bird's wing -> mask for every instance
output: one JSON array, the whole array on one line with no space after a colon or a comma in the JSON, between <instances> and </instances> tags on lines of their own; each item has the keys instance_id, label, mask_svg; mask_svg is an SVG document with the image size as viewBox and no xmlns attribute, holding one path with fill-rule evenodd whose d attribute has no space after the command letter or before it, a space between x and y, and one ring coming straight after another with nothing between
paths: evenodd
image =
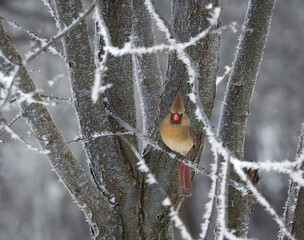
<instances>
[{"instance_id":1,"label":"bird's wing","mask_svg":"<svg viewBox=\"0 0 304 240\"><path fill-rule=\"evenodd\" d=\"M194 146L195 145L197 141L196 136L196 135L193 128L191 127L189 127L189 136L192 140L194 142Z\"/></svg>"}]
</instances>

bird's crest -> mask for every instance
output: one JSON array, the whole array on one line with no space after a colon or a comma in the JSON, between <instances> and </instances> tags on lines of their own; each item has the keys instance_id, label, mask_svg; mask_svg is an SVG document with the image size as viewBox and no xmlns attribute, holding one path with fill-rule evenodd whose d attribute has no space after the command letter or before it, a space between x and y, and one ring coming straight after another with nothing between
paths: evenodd
<instances>
[{"instance_id":1,"label":"bird's crest","mask_svg":"<svg viewBox=\"0 0 304 240\"><path fill-rule=\"evenodd\" d=\"M172 104L171 109L171 113L180 113L178 114L184 113L184 105L183 100L180 93L178 92Z\"/></svg>"}]
</instances>

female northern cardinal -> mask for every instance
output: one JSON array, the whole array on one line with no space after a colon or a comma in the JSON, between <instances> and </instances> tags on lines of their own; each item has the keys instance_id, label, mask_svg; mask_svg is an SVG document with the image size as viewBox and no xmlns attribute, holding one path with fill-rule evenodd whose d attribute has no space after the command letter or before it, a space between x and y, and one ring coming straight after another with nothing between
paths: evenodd
<instances>
[{"instance_id":1,"label":"female northern cardinal","mask_svg":"<svg viewBox=\"0 0 304 240\"><path fill-rule=\"evenodd\" d=\"M186 114L184 112L184 107L183 100L179 92L175 98L172 104L171 109L171 113L167 115L160 125L160 132L163 142L172 150L179 153L184 156L190 161L190 156L189 152L190 150L196 142L195 135L192 129L190 121ZM179 195L187 197L192 196L191 169L183 163L179 162L178 185L178 191Z\"/></svg>"}]
</instances>

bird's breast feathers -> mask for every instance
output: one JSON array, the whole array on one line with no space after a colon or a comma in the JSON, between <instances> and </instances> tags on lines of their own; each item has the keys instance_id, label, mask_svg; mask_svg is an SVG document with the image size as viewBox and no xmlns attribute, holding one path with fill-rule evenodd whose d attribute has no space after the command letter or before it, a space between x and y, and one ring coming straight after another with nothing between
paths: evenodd
<instances>
[{"instance_id":1,"label":"bird's breast feathers","mask_svg":"<svg viewBox=\"0 0 304 240\"><path fill-rule=\"evenodd\" d=\"M185 124L177 125L170 124L170 117L167 116L162 123L160 127L161 128L160 130L161 136L164 142L170 149L183 155L187 154L190 150L194 144L194 143L190 136L189 135L190 126L189 124Z\"/></svg>"}]
</instances>

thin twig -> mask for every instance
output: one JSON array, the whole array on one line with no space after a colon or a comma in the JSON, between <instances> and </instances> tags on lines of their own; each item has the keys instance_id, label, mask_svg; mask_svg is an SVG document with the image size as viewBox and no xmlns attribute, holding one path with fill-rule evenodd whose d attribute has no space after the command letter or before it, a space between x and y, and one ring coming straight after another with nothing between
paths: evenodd
<instances>
[{"instance_id":1,"label":"thin twig","mask_svg":"<svg viewBox=\"0 0 304 240\"><path fill-rule=\"evenodd\" d=\"M182 221L179 217L177 212L174 209L172 202L168 196L168 195L161 185L160 185L155 176L151 171L147 164L145 160L134 146L134 145L129 142L126 138L118 133L119 137L129 146L134 154L138 160L138 169L143 172L147 174L147 183L151 185L152 184L156 184L163 195L165 200L162 203L164 207L168 207L170 211L170 215L171 219L174 223L176 228L180 230L182 238L187 240L191 240L192 238L186 227Z\"/></svg>"},{"instance_id":2,"label":"thin twig","mask_svg":"<svg viewBox=\"0 0 304 240\"><path fill-rule=\"evenodd\" d=\"M94 0L90 7L82 14L69 26L64 29L56 35L44 45L39 48L33 53L26 58L22 63L22 66L18 65L11 82L10 86L8 90L8 93L0 108L0 112L9 99L11 95L12 88L17 77L20 73L23 68L24 68L35 58L50 47L52 44L70 32L80 23L92 12L95 7L97 0Z\"/></svg>"},{"instance_id":3,"label":"thin twig","mask_svg":"<svg viewBox=\"0 0 304 240\"><path fill-rule=\"evenodd\" d=\"M55 100L61 101L64 102L71 102L69 103L73 102L73 99L71 98L57 97L59 96L49 95L41 94L39 95L43 98L45 98L50 101Z\"/></svg>"},{"instance_id":4,"label":"thin twig","mask_svg":"<svg viewBox=\"0 0 304 240\"><path fill-rule=\"evenodd\" d=\"M16 28L28 34L30 38L31 38L40 42L42 45L48 42L48 40L42 37L38 34L33 31L28 29L23 26L20 25L15 21L10 20L4 17L0 16L0 21L4 22L10 25L11 26ZM64 57L62 53L54 46L50 46L49 50L50 52L59 55L63 60L64 58Z\"/></svg>"},{"instance_id":5,"label":"thin twig","mask_svg":"<svg viewBox=\"0 0 304 240\"><path fill-rule=\"evenodd\" d=\"M51 0L41 0L48 9L49 12L51 16L54 20L57 28L59 29L60 27L56 13L51 4Z\"/></svg>"},{"instance_id":6,"label":"thin twig","mask_svg":"<svg viewBox=\"0 0 304 240\"><path fill-rule=\"evenodd\" d=\"M123 120L114 114L110 112L108 112L109 115L113 118L114 118L117 123L126 129L126 130L131 132L146 141L155 149L159 151L163 152L172 158L181 162L184 163L191 168L196 172L200 173L206 176L211 177L211 175L210 171L205 168L194 163L184 158L180 157L174 152L169 149L165 149L158 145L158 143L154 142L150 137L143 134L138 130L134 128L127 123ZM230 179L229 184L232 186L236 189L240 191L243 195L246 195L250 193L250 192L247 187L243 184Z\"/></svg>"},{"instance_id":7,"label":"thin twig","mask_svg":"<svg viewBox=\"0 0 304 240\"><path fill-rule=\"evenodd\" d=\"M232 69L233 68L228 67L227 70L222 77L217 77L216 84L217 89L226 79L230 77Z\"/></svg>"},{"instance_id":8,"label":"thin twig","mask_svg":"<svg viewBox=\"0 0 304 240\"><path fill-rule=\"evenodd\" d=\"M42 154L47 154L49 153L46 149L45 151L41 150L40 150L36 147L28 143L24 138L20 136L9 126L4 122L4 127L7 132L11 134L11 137L18 140L23 143L30 149Z\"/></svg>"},{"instance_id":9,"label":"thin twig","mask_svg":"<svg viewBox=\"0 0 304 240\"><path fill-rule=\"evenodd\" d=\"M21 113L20 115L19 113L12 121L8 126L9 127L11 127L16 121L22 117ZM0 131L1 131L0 136L0 137L6 132L8 132L4 129L6 128L4 126Z\"/></svg>"},{"instance_id":10,"label":"thin twig","mask_svg":"<svg viewBox=\"0 0 304 240\"><path fill-rule=\"evenodd\" d=\"M80 23L92 12L95 7L96 1L98 0L94 0L93 2L87 10L82 14L69 26L64 29L50 40L48 40L50 41L43 46L42 46L32 54L25 60L23 65L26 66L32 60L47 49L50 46L55 42L70 32Z\"/></svg>"},{"instance_id":11,"label":"thin twig","mask_svg":"<svg viewBox=\"0 0 304 240\"><path fill-rule=\"evenodd\" d=\"M112 84L109 84L103 87L105 72L107 69L106 65L108 60L109 52L104 46L104 53L101 57L101 59L99 58L97 54L95 54L95 66L96 66L94 83L92 89L92 99L94 103L96 103L98 99L100 91L103 94L107 88L112 86ZM96 4L95 15L94 13L93 17L96 23L98 31L95 33L101 35L106 46L112 46L110 33L109 32L102 14L101 9L102 7L99 1Z\"/></svg>"}]
</instances>

